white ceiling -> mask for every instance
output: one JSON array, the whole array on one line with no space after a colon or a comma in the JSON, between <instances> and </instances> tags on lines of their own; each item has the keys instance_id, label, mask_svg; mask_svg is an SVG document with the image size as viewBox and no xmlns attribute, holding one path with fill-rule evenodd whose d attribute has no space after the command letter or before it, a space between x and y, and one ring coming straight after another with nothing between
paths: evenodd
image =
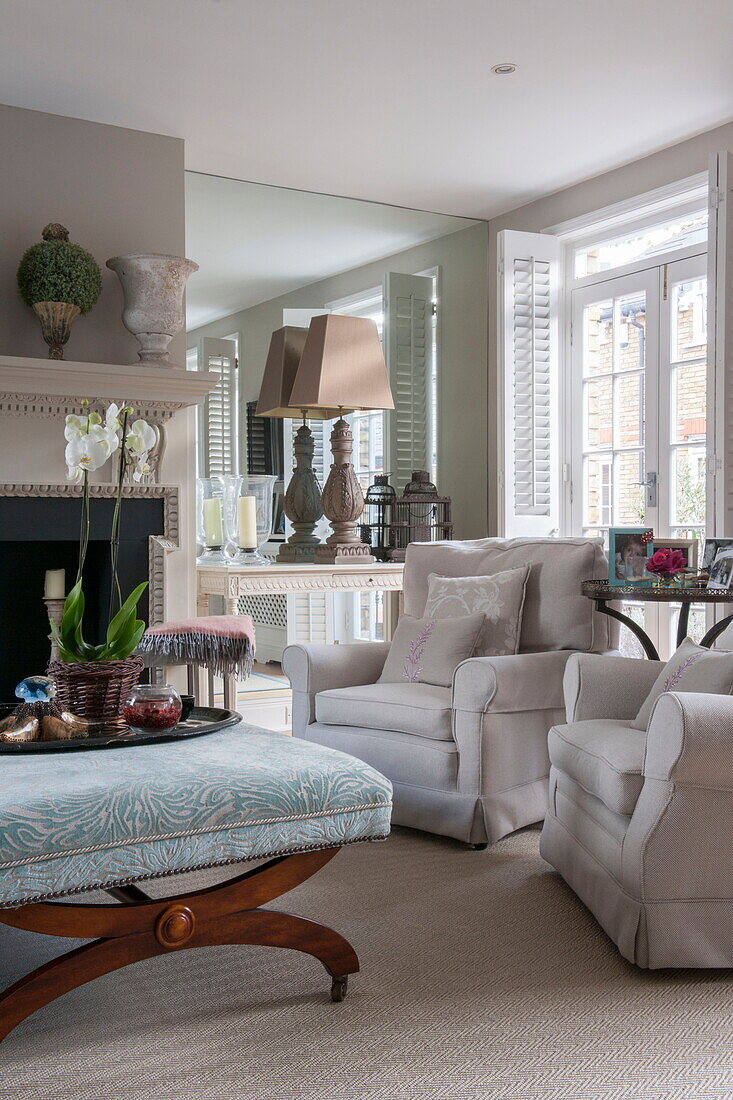
<instances>
[{"instance_id":1,"label":"white ceiling","mask_svg":"<svg viewBox=\"0 0 733 1100\"><path fill-rule=\"evenodd\" d=\"M189 329L327 277L437 237L453 233L473 223L465 219L256 184L188 172L186 179L186 253L197 261L200 269L187 285L187 325Z\"/></svg>"},{"instance_id":2,"label":"white ceiling","mask_svg":"<svg viewBox=\"0 0 733 1100\"><path fill-rule=\"evenodd\" d=\"M726 0L425 0L1 0L0 102L185 137L188 168L217 174L485 218L726 121L733 115L733 3ZM513 76L494 77L490 66L507 60L520 66Z\"/></svg>"}]
</instances>

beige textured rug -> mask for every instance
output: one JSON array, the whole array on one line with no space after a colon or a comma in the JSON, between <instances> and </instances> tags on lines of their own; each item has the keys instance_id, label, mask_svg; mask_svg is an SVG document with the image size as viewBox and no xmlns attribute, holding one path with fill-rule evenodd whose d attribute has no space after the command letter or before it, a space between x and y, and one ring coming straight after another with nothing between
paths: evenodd
<instances>
[{"instance_id":1,"label":"beige textured rug","mask_svg":"<svg viewBox=\"0 0 733 1100\"><path fill-rule=\"evenodd\" d=\"M486 852L471 852L447 840L399 829L386 844L351 846L288 898L288 908L331 924L350 937L361 957L362 973L352 979L348 999L340 1005L329 1002L327 978L319 963L299 954L261 948L210 948L144 962L76 990L19 1026L0 1047L0 1097L4 1100L413 1100L539 1100L733 1097L732 979L726 972L639 972L624 962L581 904L537 856L538 832L524 831ZM4 985L54 953L61 942L0 927L0 983Z\"/></svg>"}]
</instances>

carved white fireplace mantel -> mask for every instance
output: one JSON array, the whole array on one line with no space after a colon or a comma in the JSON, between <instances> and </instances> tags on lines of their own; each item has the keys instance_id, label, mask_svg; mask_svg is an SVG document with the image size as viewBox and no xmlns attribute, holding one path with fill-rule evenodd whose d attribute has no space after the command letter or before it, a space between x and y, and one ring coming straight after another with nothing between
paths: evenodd
<instances>
[{"instance_id":1,"label":"carved white fireplace mantel","mask_svg":"<svg viewBox=\"0 0 733 1100\"><path fill-rule=\"evenodd\" d=\"M88 399L92 408L102 409L112 402L131 404L137 414L156 426L160 442L150 457L155 463L152 485L126 487L126 496L162 496L166 505L165 536L151 540L150 572L152 621L188 616L195 606L195 525L194 516L195 434L192 407L202 404L219 379L215 373L196 372L170 367L138 364L124 365L6 356L0 356L0 495L75 496L80 488L65 484L63 416L81 412L81 399ZM115 470L112 461L91 477L93 496L114 495Z\"/></svg>"},{"instance_id":2,"label":"carved white fireplace mantel","mask_svg":"<svg viewBox=\"0 0 733 1100\"><path fill-rule=\"evenodd\" d=\"M0 412L15 416L52 417L78 411L81 400L86 397L91 403L108 404L113 401L133 403L140 412L154 410L159 413L161 419L167 419L180 409L202 403L218 381L217 375L210 372L198 372L163 366L105 364L6 356L0 356Z\"/></svg>"},{"instance_id":3,"label":"carved white fireplace mantel","mask_svg":"<svg viewBox=\"0 0 733 1100\"><path fill-rule=\"evenodd\" d=\"M149 612L151 625L165 620L166 555L180 548L179 492L177 487L161 485L126 485L123 490L123 499L128 500L162 499L163 503L163 517L164 529L162 534L149 536L148 572L150 592L149 597ZM81 500L83 493L82 486L66 482L61 484L23 483L0 483L0 498L56 498ZM105 484L90 486L91 499L114 499L117 489L116 485Z\"/></svg>"}]
</instances>

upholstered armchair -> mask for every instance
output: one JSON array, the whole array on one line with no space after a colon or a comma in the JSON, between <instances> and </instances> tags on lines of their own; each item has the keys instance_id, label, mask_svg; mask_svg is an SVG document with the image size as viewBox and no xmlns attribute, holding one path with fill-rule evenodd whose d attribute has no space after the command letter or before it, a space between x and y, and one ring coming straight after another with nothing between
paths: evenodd
<instances>
[{"instance_id":1,"label":"upholstered armchair","mask_svg":"<svg viewBox=\"0 0 733 1100\"><path fill-rule=\"evenodd\" d=\"M420 618L425 607L430 573L454 577L482 576L529 564L518 654L467 659L456 668L451 688L422 683L377 683L389 650L389 642L331 646L299 644L285 648L283 666L293 689L293 735L350 753L377 768L394 783L394 823L457 838L479 848L545 816L549 773L547 732L564 717L563 676L571 652L605 652L614 644L613 626L579 590L582 579L608 576L600 539L486 540L408 546L404 580L404 611Z\"/></svg>"},{"instance_id":2,"label":"upholstered armchair","mask_svg":"<svg viewBox=\"0 0 733 1100\"><path fill-rule=\"evenodd\" d=\"M729 695L667 692L656 700L646 732L631 724L663 665L659 662L583 654L570 657L565 674L567 722L550 730L550 803L541 838L541 854L561 875L591 911L625 958L641 967L733 967L733 863L729 842L733 829L733 698Z\"/></svg>"}]
</instances>

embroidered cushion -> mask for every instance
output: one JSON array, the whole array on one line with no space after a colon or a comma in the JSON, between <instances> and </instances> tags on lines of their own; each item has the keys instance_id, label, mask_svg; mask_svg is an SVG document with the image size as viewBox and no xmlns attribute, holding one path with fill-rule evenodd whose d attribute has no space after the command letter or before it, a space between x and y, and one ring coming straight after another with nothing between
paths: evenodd
<instances>
[{"instance_id":1,"label":"embroidered cushion","mask_svg":"<svg viewBox=\"0 0 733 1100\"><path fill-rule=\"evenodd\" d=\"M449 577L431 573L428 578L428 595L424 614L426 618L441 619L469 614L479 611L485 615L484 628L475 649L475 657L518 653L526 584L530 568L528 564L517 568L501 571L490 575L462 577Z\"/></svg>"},{"instance_id":2,"label":"embroidered cushion","mask_svg":"<svg viewBox=\"0 0 733 1100\"><path fill-rule=\"evenodd\" d=\"M730 694L733 689L733 652L712 650L695 644L690 638L686 638L681 644L662 670L633 722L636 728L646 730L654 704L661 694L668 691L681 692L694 692L718 694Z\"/></svg>"},{"instance_id":3,"label":"embroidered cushion","mask_svg":"<svg viewBox=\"0 0 733 1100\"><path fill-rule=\"evenodd\" d=\"M484 613L478 612L469 615L441 620L433 618L418 619L408 615L402 615L399 620L382 673L378 683L418 682L450 687L455 669L461 662L473 655L478 639L484 627Z\"/></svg>"},{"instance_id":4,"label":"embroidered cushion","mask_svg":"<svg viewBox=\"0 0 733 1100\"><path fill-rule=\"evenodd\" d=\"M199 868L387 837L390 828L391 784L372 767L343 752L242 724L236 727L185 741L92 751L2 756L0 789L0 907L11 907L33 900Z\"/></svg>"}]
</instances>

